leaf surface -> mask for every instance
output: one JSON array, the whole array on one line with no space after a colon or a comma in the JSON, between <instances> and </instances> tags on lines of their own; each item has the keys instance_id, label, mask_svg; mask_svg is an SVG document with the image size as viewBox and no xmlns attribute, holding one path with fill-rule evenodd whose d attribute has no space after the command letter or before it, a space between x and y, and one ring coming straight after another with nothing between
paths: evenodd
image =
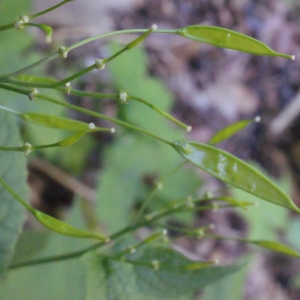
<instances>
[{"instance_id":1,"label":"leaf surface","mask_svg":"<svg viewBox=\"0 0 300 300\"><path fill-rule=\"evenodd\" d=\"M80 259L73 259L52 263L50 263L17 269L10 270L0 281L0 299L11 300L35 299L52 300L80 300L84 299L85 291L85 280L86 274L84 266ZM72 237L68 237L54 233L34 230L26 230L21 235L17 245L13 261L13 265L29 261L55 256L67 253L79 251L86 247L90 246L95 242L88 239L77 239ZM76 201L75 206L67 217L67 222L75 227L85 228L79 203Z\"/></svg>"},{"instance_id":2,"label":"leaf surface","mask_svg":"<svg viewBox=\"0 0 300 300\"><path fill-rule=\"evenodd\" d=\"M125 300L133 299L138 300L147 299L151 300L158 299L181 299L193 291L202 289L207 285L232 273L238 270L240 266L236 265L216 267L214 266L194 268L196 262L191 262L180 254L171 249L159 246L146 248L143 252L139 249L137 255L131 255L136 264L107 257L104 257L95 252L90 253L84 257L88 264L88 269L87 300L96 299L120 299ZM155 269L150 265L154 260L160 263L160 268Z\"/></svg>"},{"instance_id":3,"label":"leaf surface","mask_svg":"<svg viewBox=\"0 0 300 300\"><path fill-rule=\"evenodd\" d=\"M299 213L300 210L284 192L275 184L269 179L250 165L227 152L206 144L191 142L175 142L173 145L176 151L193 164L222 181L256 196L277 205L285 207Z\"/></svg>"},{"instance_id":4,"label":"leaf surface","mask_svg":"<svg viewBox=\"0 0 300 300\"><path fill-rule=\"evenodd\" d=\"M219 143L231 137L237 133L242 130L248 125L252 123L255 119L253 120L243 120L229 125L219 131L210 139L209 144L214 145Z\"/></svg>"},{"instance_id":5,"label":"leaf surface","mask_svg":"<svg viewBox=\"0 0 300 300\"><path fill-rule=\"evenodd\" d=\"M23 223L25 219L25 214L24 209L2 185L0 185L0 275L6 269L10 262L13 254L15 245L22 228ZM27 177L26 166L26 162L24 154L20 152L11 152L1 151L0 156L0 177L10 184L16 193L20 194L24 199L28 200L28 190L26 182ZM0 145L11 146L19 145L22 143L17 126L15 117L5 112L0 111L0 122L1 126L0 135Z\"/></svg>"},{"instance_id":6,"label":"leaf surface","mask_svg":"<svg viewBox=\"0 0 300 300\"><path fill-rule=\"evenodd\" d=\"M282 53L277 52L273 50L265 44L260 41L246 35L224 28L215 26L211 26L193 25L178 30L177 33L187 38L219 47L224 48L245 52L257 55L276 56L293 59L296 57Z\"/></svg>"}]
</instances>

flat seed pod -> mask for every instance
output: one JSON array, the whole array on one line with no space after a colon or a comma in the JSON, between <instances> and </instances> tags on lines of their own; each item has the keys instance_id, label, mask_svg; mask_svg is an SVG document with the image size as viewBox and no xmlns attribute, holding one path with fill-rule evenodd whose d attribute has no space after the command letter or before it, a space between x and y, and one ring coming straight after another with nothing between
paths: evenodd
<instances>
[{"instance_id":1,"label":"flat seed pod","mask_svg":"<svg viewBox=\"0 0 300 300\"><path fill-rule=\"evenodd\" d=\"M224 48L245 52L257 55L270 56L277 56L287 58L294 60L295 56L277 52L273 50L265 44L253 38L243 34L224 28L213 26L209 26L193 25L195 26L190 26L179 29L177 33L187 38L208 44L219 47Z\"/></svg>"},{"instance_id":2,"label":"flat seed pod","mask_svg":"<svg viewBox=\"0 0 300 300\"><path fill-rule=\"evenodd\" d=\"M290 209L300 213L300 210L286 194L281 189L265 176L248 164L227 152L206 144L191 142L175 142L173 145L176 151L186 159L203 170L222 181L256 196L270 202Z\"/></svg>"}]
</instances>

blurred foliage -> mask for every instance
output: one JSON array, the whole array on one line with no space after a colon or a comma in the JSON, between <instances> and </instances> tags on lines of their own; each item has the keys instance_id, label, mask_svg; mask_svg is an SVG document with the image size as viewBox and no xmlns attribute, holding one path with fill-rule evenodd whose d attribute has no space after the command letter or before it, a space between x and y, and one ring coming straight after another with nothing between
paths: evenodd
<instances>
[{"instance_id":1,"label":"blurred foliage","mask_svg":"<svg viewBox=\"0 0 300 300\"><path fill-rule=\"evenodd\" d=\"M244 286L247 270L246 266L237 272L222 279L210 286L204 289L203 292L204 295L199 298L199 300L215 300L217 299L224 300L243 299Z\"/></svg>"},{"instance_id":2,"label":"blurred foliage","mask_svg":"<svg viewBox=\"0 0 300 300\"><path fill-rule=\"evenodd\" d=\"M247 222L249 226L248 238L256 240L262 239L277 240L279 232L284 232L288 225L290 212L284 208L279 206L273 205L254 196L237 189L232 190L232 191L235 198L241 201L248 201L252 202L256 204L255 206L249 207L247 211L239 211L239 212ZM273 178L273 182L274 182L284 191L290 195L291 181L287 174L281 180L277 180ZM255 165L255 167L262 173L266 173L259 166Z\"/></svg>"},{"instance_id":3,"label":"blurred foliage","mask_svg":"<svg viewBox=\"0 0 300 300\"><path fill-rule=\"evenodd\" d=\"M128 224L135 203L142 202L155 184L169 172L177 167L182 161L180 157L166 145L149 137L119 129L121 131L112 144L105 150L104 159L105 164L99 178L98 195L99 202L97 210L101 220L107 225L110 231L117 230ZM166 89L161 82L147 74L147 63L145 54L141 48L135 48L116 59L109 65L117 89L127 89L128 93L141 97L166 111L170 111L172 102L170 93ZM130 101L129 104L120 105L119 114L122 119L165 137L176 140L184 137L181 129L176 128L165 119L144 105ZM196 195L197 190L201 185L201 181L192 169L183 168L176 173L163 183L163 188L159 191L151 204L152 209L171 200L185 197L190 194ZM111 46L113 53L119 49L115 44ZM192 218L185 215L185 221L191 222ZM154 180L147 185L147 177ZM133 64L138 68L132 68Z\"/></svg>"},{"instance_id":4,"label":"blurred foliage","mask_svg":"<svg viewBox=\"0 0 300 300\"><path fill-rule=\"evenodd\" d=\"M131 239L117 246L124 249L125 253L114 251L108 257L105 252L93 251L86 254L84 258L87 268L87 273L81 261L71 260L12 270L0 278L0 298L5 300L16 299L56 299L86 299L143 299L147 295L147 299L169 299L192 300L194 291L214 283L204 290L203 300L223 299L242 299L242 288L247 269L240 264L216 267L215 261L193 262L172 249L166 241L157 244L150 241L129 250ZM97 191L99 202L93 212L109 233L120 230L137 219L137 213L146 201L145 212L156 211L162 207L171 207L176 201L186 199L190 195L196 198L202 182L191 167L183 164L182 158L170 146L200 168L225 182L246 189L250 184L247 175L257 180L259 186L252 189L248 188L249 193L259 190L257 194L272 202L293 209L289 204L290 199L278 190L278 186L288 191L288 179L272 184L262 175L233 156L210 146L203 151L203 144L182 142L181 153L171 142L167 145L156 139L120 127L113 141L100 155L104 165L99 176ZM116 90L125 90L131 95L142 98L166 112L172 111L172 96L159 80L148 74L146 54L141 48L136 47L110 62L109 67ZM241 213L250 226L249 239L259 239L278 240L278 234L288 226L288 240L294 247L300 248L297 236L300 226L300 222L296 219L289 223L287 208L278 207L239 190L233 190L235 198L242 201L256 202L260 205ZM24 230L17 245L12 265L35 259L68 253L93 245L91 241L84 239L76 239L51 233L41 230ZM261 42L223 28L208 26L190 26L173 32L192 39L222 47L264 55L273 55L294 58L288 55L275 52ZM125 104L120 103L117 110L119 119L173 141L184 140L184 133L148 106L131 100ZM0 35L0 54L1 74L10 73L39 59L40 55L31 49L33 41L29 34L12 30ZM99 146L91 136L85 136L81 144L64 149L57 148L47 149L37 154L77 174L84 169L87 158L92 149ZM0 90L0 96L6 105L17 110L45 113L58 117L68 115L65 108L42 101L30 101L21 96ZM54 143L67 137L66 132L32 124L22 123L23 139L35 145ZM29 9L30 1L4 0L0 3L0 20L4 23L15 19ZM78 200L66 222L84 229L88 225L84 223ZM188 226L193 225L194 215L192 212L165 218L159 226L174 220ZM233 135L247 123L230 127L218 134L212 142L218 142ZM10 162L3 159L2 169L6 170L8 179L15 179L15 174L20 175L14 168L3 168ZM64 96L57 92L47 90L47 96L64 101ZM113 54L122 48L113 42L110 47ZM6 139L9 128L2 131L0 138ZM38 70L30 73L40 76L44 70ZM245 167L246 172L242 173L236 167ZM276 247L272 244L267 248L276 251ZM184 210L190 203L184 202ZM139 224L127 231L139 228ZM12 225L16 219L10 218ZM294 285L299 284L296 277ZM274 195L279 197L272 201ZM191 154L194 160L188 159Z\"/></svg>"},{"instance_id":5,"label":"blurred foliage","mask_svg":"<svg viewBox=\"0 0 300 300\"><path fill-rule=\"evenodd\" d=\"M79 300L84 298L85 293L86 277L84 265L78 260L65 261L23 268L12 270L0 279L0 299L7 300L11 300L16 299L21 300L34 299L57 300ZM61 235L43 230L27 230L23 232L17 245L13 264L21 262L25 260L36 259L75 251L91 244L92 242L86 239L78 239ZM68 217L67 222L75 227L79 227L84 228L79 202L78 200L77 203Z\"/></svg>"}]
</instances>

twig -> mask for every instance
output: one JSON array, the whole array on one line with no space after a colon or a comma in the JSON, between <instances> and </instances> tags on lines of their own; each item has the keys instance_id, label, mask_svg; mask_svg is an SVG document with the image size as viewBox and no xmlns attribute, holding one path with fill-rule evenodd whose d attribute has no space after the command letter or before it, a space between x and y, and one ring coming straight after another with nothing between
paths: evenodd
<instances>
[{"instance_id":1,"label":"twig","mask_svg":"<svg viewBox=\"0 0 300 300\"><path fill-rule=\"evenodd\" d=\"M270 131L274 137L277 137L281 135L294 121L300 114L300 93L298 93L289 105L273 120L270 126Z\"/></svg>"},{"instance_id":2,"label":"twig","mask_svg":"<svg viewBox=\"0 0 300 300\"><path fill-rule=\"evenodd\" d=\"M96 201L96 195L93 189L90 188L85 185L75 178L66 173L60 169L54 166L43 160L37 159L35 159L31 161L29 165L42 171L53 179L58 182L64 187L68 189L81 197L90 203L95 203Z\"/></svg>"}]
</instances>

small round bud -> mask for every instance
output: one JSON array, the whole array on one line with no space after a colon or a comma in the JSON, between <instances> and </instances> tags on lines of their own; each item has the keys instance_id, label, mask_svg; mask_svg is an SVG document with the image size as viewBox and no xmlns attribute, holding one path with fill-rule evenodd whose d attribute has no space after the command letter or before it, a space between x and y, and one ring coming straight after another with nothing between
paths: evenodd
<instances>
[{"instance_id":1,"label":"small round bud","mask_svg":"<svg viewBox=\"0 0 300 300\"><path fill-rule=\"evenodd\" d=\"M115 133L116 131L116 129L112 127L111 130L110 128L111 133Z\"/></svg>"},{"instance_id":2,"label":"small round bud","mask_svg":"<svg viewBox=\"0 0 300 300\"><path fill-rule=\"evenodd\" d=\"M158 26L155 24L154 23L151 27L152 30L157 30Z\"/></svg>"},{"instance_id":3,"label":"small round bud","mask_svg":"<svg viewBox=\"0 0 300 300\"><path fill-rule=\"evenodd\" d=\"M130 247L129 246L128 251L130 254L135 254L136 252L136 248L132 247Z\"/></svg>"},{"instance_id":4,"label":"small round bud","mask_svg":"<svg viewBox=\"0 0 300 300\"><path fill-rule=\"evenodd\" d=\"M32 149L32 145L30 143L26 142L23 147L24 147L24 151L25 155L29 155L31 153Z\"/></svg>"},{"instance_id":5,"label":"small round bud","mask_svg":"<svg viewBox=\"0 0 300 300\"><path fill-rule=\"evenodd\" d=\"M168 234L168 230L167 229L163 229L162 231L162 235L165 236L169 235Z\"/></svg>"},{"instance_id":6,"label":"small round bud","mask_svg":"<svg viewBox=\"0 0 300 300\"><path fill-rule=\"evenodd\" d=\"M128 96L126 91L122 90L121 90L119 94L119 99L122 103L126 103L127 102L127 98Z\"/></svg>"},{"instance_id":7,"label":"small round bud","mask_svg":"<svg viewBox=\"0 0 300 300\"><path fill-rule=\"evenodd\" d=\"M88 128L92 130L95 129L95 127L96 127L94 123L90 122L92 123L89 123L88 127L90 127Z\"/></svg>"},{"instance_id":8,"label":"small round bud","mask_svg":"<svg viewBox=\"0 0 300 300\"><path fill-rule=\"evenodd\" d=\"M24 22L20 20L16 20L18 21L15 21L14 26L17 30L22 30L24 27Z\"/></svg>"},{"instance_id":9,"label":"small round bud","mask_svg":"<svg viewBox=\"0 0 300 300\"><path fill-rule=\"evenodd\" d=\"M255 122L259 123L261 121L261 117L260 116L256 116L254 120Z\"/></svg>"},{"instance_id":10,"label":"small round bud","mask_svg":"<svg viewBox=\"0 0 300 300\"><path fill-rule=\"evenodd\" d=\"M22 30L24 28L24 24L28 23L29 21L29 17L26 15L21 16L16 22L15 20L14 27L18 30Z\"/></svg>"},{"instance_id":11,"label":"small round bud","mask_svg":"<svg viewBox=\"0 0 300 300\"><path fill-rule=\"evenodd\" d=\"M160 262L157 260L153 260L152 259L151 264L154 270L159 270L160 266Z\"/></svg>"},{"instance_id":12,"label":"small round bud","mask_svg":"<svg viewBox=\"0 0 300 300\"><path fill-rule=\"evenodd\" d=\"M191 132L192 128L192 126L187 126L186 130L187 132Z\"/></svg>"},{"instance_id":13,"label":"small round bud","mask_svg":"<svg viewBox=\"0 0 300 300\"><path fill-rule=\"evenodd\" d=\"M68 53L68 49L66 47L60 46L58 52L61 57L66 58L67 58Z\"/></svg>"},{"instance_id":14,"label":"small round bud","mask_svg":"<svg viewBox=\"0 0 300 300\"><path fill-rule=\"evenodd\" d=\"M291 60L295 60L295 55L292 55L291 58Z\"/></svg>"},{"instance_id":15,"label":"small round bud","mask_svg":"<svg viewBox=\"0 0 300 300\"><path fill-rule=\"evenodd\" d=\"M37 95L39 92L37 88L32 88L29 95L28 96L30 100L33 100L35 95Z\"/></svg>"},{"instance_id":16,"label":"small round bud","mask_svg":"<svg viewBox=\"0 0 300 300\"><path fill-rule=\"evenodd\" d=\"M69 82L68 81L65 85L65 86L67 89L66 93L69 94L70 94L71 90L71 83Z\"/></svg>"},{"instance_id":17,"label":"small round bud","mask_svg":"<svg viewBox=\"0 0 300 300\"><path fill-rule=\"evenodd\" d=\"M52 37L49 35L47 35L45 39L46 43L49 44L52 42Z\"/></svg>"},{"instance_id":18,"label":"small round bud","mask_svg":"<svg viewBox=\"0 0 300 300\"><path fill-rule=\"evenodd\" d=\"M157 182L156 185L156 189L158 190L162 190L163 188L163 183L161 182Z\"/></svg>"},{"instance_id":19,"label":"small round bud","mask_svg":"<svg viewBox=\"0 0 300 300\"><path fill-rule=\"evenodd\" d=\"M104 69L105 67L105 65L104 60L98 58L98 59L95 60L95 65L97 69Z\"/></svg>"},{"instance_id":20,"label":"small round bud","mask_svg":"<svg viewBox=\"0 0 300 300\"><path fill-rule=\"evenodd\" d=\"M23 16L20 16L19 20L25 22L23 23L28 23L30 20L29 16L25 15L21 15Z\"/></svg>"}]
</instances>

